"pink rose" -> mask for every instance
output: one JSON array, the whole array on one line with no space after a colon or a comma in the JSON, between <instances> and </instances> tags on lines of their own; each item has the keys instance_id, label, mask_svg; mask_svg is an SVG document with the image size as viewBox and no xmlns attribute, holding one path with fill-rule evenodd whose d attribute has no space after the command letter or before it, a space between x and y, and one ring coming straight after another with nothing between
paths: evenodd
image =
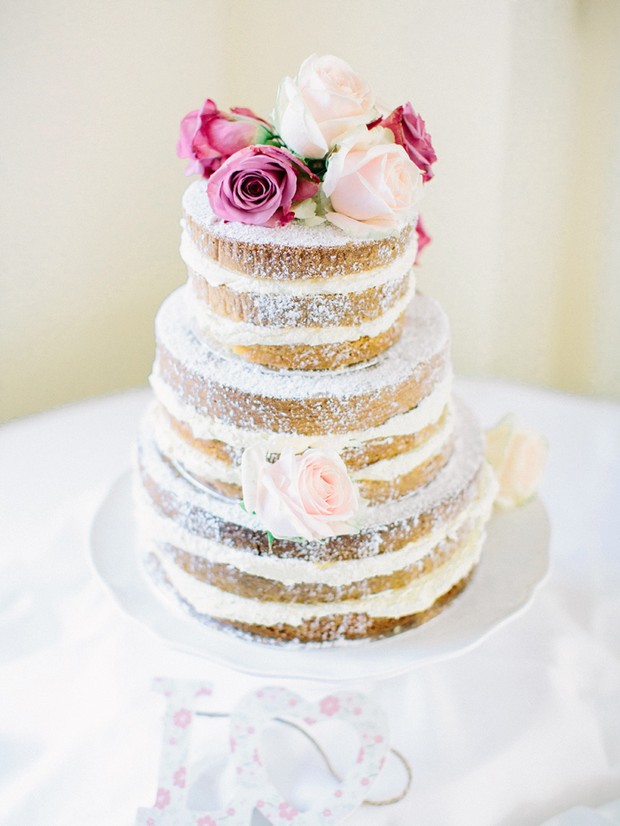
<instances>
[{"instance_id":1,"label":"pink rose","mask_svg":"<svg viewBox=\"0 0 620 826\"><path fill-rule=\"evenodd\" d=\"M289 451L282 453L276 462L269 463L260 448L254 447L243 451L241 467L243 498L246 510L257 515L265 530L280 538L302 538L311 540L352 533L356 528L350 523L360 511L359 495L340 456L332 450L309 449L299 456Z\"/></svg>"},{"instance_id":2,"label":"pink rose","mask_svg":"<svg viewBox=\"0 0 620 826\"><path fill-rule=\"evenodd\" d=\"M513 416L507 416L497 425L486 432L486 457L495 473L498 484L498 490L495 501L498 506L504 508L512 508L525 503L535 495L545 466L548 450L547 442L540 434L520 427Z\"/></svg>"},{"instance_id":3,"label":"pink rose","mask_svg":"<svg viewBox=\"0 0 620 826\"><path fill-rule=\"evenodd\" d=\"M422 182L420 173L401 146L395 144L389 131L379 127L373 130L359 129L345 140L331 157L323 182L323 192L330 198L332 211L326 213L326 218L349 234L361 237L375 237L389 234L401 228L415 218L415 207L422 194Z\"/></svg>"},{"instance_id":4,"label":"pink rose","mask_svg":"<svg viewBox=\"0 0 620 826\"><path fill-rule=\"evenodd\" d=\"M372 119L376 113L372 88L344 61L331 55L320 56L312 55L301 66L296 78L285 77L279 86L273 118L276 130L286 145L299 155L309 158L323 158L344 134Z\"/></svg>"},{"instance_id":5,"label":"pink rose","mask_svg":"<svg viewBox=\"0 0 620 826\"><path fill-rule=\"evenodd\" d=\"M200 174L207 178L230 156L241 149L253 144L259 144L271 137L270 125L246 108L232 108L230 115L220 111L212 100L207 99L200 110L195 110L187 114L181 122L176 154L181 158L192 159L186 170L186 174Z\"/></svg>"},{"instance_id":6,"label":"pink rose","mask_svg":"<svg viewBox=\"0 0 620 826\"><path fill-rule=\"evenodd\" d=\"M427 233L423 224L421 216L418 216L417 222L415 227L417 238L417 252L414 264L417 264L422 251L432 240L431 236Z\"/></svg>"},{"instance_id":7,"label":"pink rose","mask_svg":"<svg viewBox=\"0 0 620 826\"><path fill-rule=\"evenodd\" d=\"M319 179L297 158L285 149L263 145L244 148L232 155L210 178L207 187L208 197L213 211L224 220L271 227L286 224L295 218L292 208L293 204L312 197L318 192Z\"/></svg>"},{"instance_id":8,"label":"pink rose","mask_svg":"<svg viewBox=\"0 0 620 826\"><path fill-rule=\"evenodd\" d=\"M410 102L398 107L386 117L372 123L369 128L380 125L391 130L394 136L396 143L404 147L409 157L423 173L424 182L430 180L434 174L430 165L437 160L431 141L431 136L427 133L424 121L413 109Z\"/></svg>"}]
</instances>

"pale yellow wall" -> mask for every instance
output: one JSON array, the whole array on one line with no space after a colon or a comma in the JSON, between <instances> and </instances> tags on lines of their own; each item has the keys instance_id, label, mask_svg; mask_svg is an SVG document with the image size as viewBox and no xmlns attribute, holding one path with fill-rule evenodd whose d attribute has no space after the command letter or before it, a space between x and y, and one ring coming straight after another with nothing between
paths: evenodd
<instances>
[{"instance_id":1,"label":"pale yellow wall","mask_svg":"<svg viewBox=\"0 0 620 826\"><path fill-rule=\"evenodd\" d=\"M420 284L443 303L452 319L455 367L470 374L496 375L620 397L618 278L620 255L614 221L620 218L619 126L620 4L612 0L413 0L379 3L374 0L288 0L73 1L5 0L0 6L1 69L0 186L1 190L0 418L16 416L76 399L146 382L152 356L152 318L161 300L185 277L178 258L179 200L187 181L174 151L179 118L209 95L222 106L246 105L268 114L279 79L311 52L340 54L365 75L388 105L411 99L429 124L440 160L423 209L434 243L425 253Z\"/></svg>"}]
</instances>

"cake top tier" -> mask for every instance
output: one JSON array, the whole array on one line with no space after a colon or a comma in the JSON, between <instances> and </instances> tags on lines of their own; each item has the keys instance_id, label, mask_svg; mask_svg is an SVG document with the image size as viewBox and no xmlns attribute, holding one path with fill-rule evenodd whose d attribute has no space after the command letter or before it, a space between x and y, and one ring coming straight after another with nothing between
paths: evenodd
<instances>
[{"instance_id":1,"label":"cake top tier","mask_svg":"<svg viewBox=\"0 0 620 826\"><path fill-rule=\"evenodd\" d=\"M183 199L184 229L198 253L230 270L260 278L283 279L322 279L373 270L403 258L412 266L416 256L417 246L414 225L408 224L388 237L369 240L351 237L334 225L327 222L313 226L307 226L297 220L274 228L224 221L213 212L203 181L195 181L187 190Z\"/></svg>"},{"instance_id":2,"label":"cake top tier","mask_svg":"<svg viewBox=\"0 0 620 826\"><path fill-rule=\"evenodd\" d=\"M304 61L295 77L284 77L279 86L272 115L266 120L245 107L222 112L210 98L183 119L177 149L178 156L190 159L187 174L200 174L207 182L205 189L212 214L236 229L223 230L224 238L258 244L272 231L289 246L345 246L352 238L368 240L398 236L404 228L418 223L417 207L425 183L433 176L432 167L436 157L423 121L408 102L387 113L377 105L372 87L344 61L331 55L311 56Z\"/></svg>"}]
</instances>

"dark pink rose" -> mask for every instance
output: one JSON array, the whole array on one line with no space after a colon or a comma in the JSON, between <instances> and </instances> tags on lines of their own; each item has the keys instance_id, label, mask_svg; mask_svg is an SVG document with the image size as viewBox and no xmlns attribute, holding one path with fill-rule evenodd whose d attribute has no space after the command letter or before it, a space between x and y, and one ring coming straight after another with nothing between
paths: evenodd
<instances>
[{"instance_id":1,"label":"dark pink rose","mask_svg":"<svg viewBox=\"0 0 620 826\"><path fill-rule=\"evenodd\" d=\"M293 204L314 196L318 190L319 178L298 158L285 149L267 145L253 145L237 151L210 177L207 187L208 196L213 211L224 220L269 227L284 225L294 219Z\"/></svg>"},{"instance_id":2,"label":"dark pink rose","mask_svg":"<svg viewBox=\"0 0 620 826\"><path fill-rule=\"evenodd\" d=\"M187 114L181 122L176 154L182 158L190 158L190 163L186 170L186 174L200 174L207 178L229 157L236 152L252 144L259 143L270 138L272 134L269 125L247 108L233 108L230 113L221 112L212 100L207 99L200 110L195 110Z\"/></svg>"},{"instance_id":3,"label":"dark pink rose","mask_svg":"<svg viewBox=\"0 0 620 826\"><path fill-rule=\"evenodd\" d=\"M393 132L396 143L404 147L410 158L423 173L424 183L434 176L431 166L437 159L431 141L431 137L426 130L424 121L413 109L409 102L402 106L397 107L391 114L368 125L368 129L378 125L391 130Z\"/></svg>"},{"instance_id":4,"label":"dark pink rose","mask_svg":"<svg viewBox=\"0 0 620 826\"><path fill-rule=\"evenodd\" d=\"M431 236L427 234L422 222L421 216L419 216L416 224L417 242L417 252L414 264L418 264L420 254L424 248L432 241Z\"/></svg>"}]
</instances>

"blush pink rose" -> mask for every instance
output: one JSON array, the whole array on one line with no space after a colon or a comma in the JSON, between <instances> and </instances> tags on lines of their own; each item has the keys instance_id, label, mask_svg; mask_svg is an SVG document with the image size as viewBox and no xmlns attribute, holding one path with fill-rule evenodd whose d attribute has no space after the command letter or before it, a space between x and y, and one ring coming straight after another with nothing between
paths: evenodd
<instances>
[{"instance_id":1,"label":"blush pink rose","mask_svg":"<svg viewBox=\"0 0 620 826\"><path fill-rule=\"evenodd\" d=\"M430 180L434 174L431 166L437 159L432 143L431 137L426 130L425 122L413 109L410 102L398 107L386 117L372 123L369 128L379 125L392 131L396 143L403 146L408 155L411 159L422 172L424 182Z\"/></svg>"},{"instance_id":2,"label":"blush pink rose","mask_svg":"<svg viewBox=\"0 0 620 826\"><path fill-rule=\"evenodd\" d=\"M422 181L420 173L403 148L393 142L391 132L379 127L372 130L362 128L354 133L342 143L330 159L323 183L323 191L330 200L332 211L326 212L326 218L349 234L360 237L379 237L392 233L415 219L415 207L422 194Z\"/></svg>"},{"instance_id":3,"label":"blush pink rose","mask_svg":"<svg viewBox=\"0 0 620 826\"><path fill-rule=\"evenodd\" d=\"M513 508L525 503L535 495L545 467L548 451L547 441L538 433L520 427L514 416L507 416L485 434L487 460L494 470L498 485L495 503L502 508Z\"/></svg>"},{"instance_id":4,"label":"blush pink rose","mask_svg":"<svg viewBox=\"0 0 620 826\"><path fill-rule=\"evenodd\" d=\"M334 451L312 448L297 456L290 451L282 453L277 461L270 463L259 446L244 450L241 464L243 499L246 510L255 513L266 531L279 538L300 538L311 540L352 533L355 529L352 523L360 509L360 500L357 488L352 481L340 456Z\"/></svg>"},{"instance_id":5,"label":"blush pink rose","mask_svg":"<svg viewBox=\"0 0 620 826\"><path fill-rule=\"evenodd\" d=\"M243 149L231 156L210 178L207 187L209 201L215 214L227 221L237 221L243 223L271 227L283 225L291 221L295 216L292 210L293 205L314 196L318 190L319 180L300 159L284 149L271 146L254 145Z\"/></svg>"},{"instance_id":6,"label":"blush pink rose","mask_svg":"<svg viewBox=\"0 0 620 826\"><path fill-rule=\"evenodd\" d=\"M261 144L272 136L270 125L246 108L233 108L230 113L221 112L212 100L207 99L200 110L195 110L187 114L181 122L176 154L181 158L190 158L190 163L186 169L186 174L200 174L207 178L230 156L241 149L254 144Z\"/></svg>"},{"instance_id":7,"label":"blush pink rose","mask_svg":"<svg viewBox=\"0 0 620 826\"><path fill-rule=\"evenodd\" d=\"M311 55L301 66L295 79L286 76L279 86L273 118L276 130L286 145L304 158L323 158L344 134L361 125L368 123L376 114L374 107L374 94L370 86L343 60L331 55Z\"/></svg>"}]
</instances>

